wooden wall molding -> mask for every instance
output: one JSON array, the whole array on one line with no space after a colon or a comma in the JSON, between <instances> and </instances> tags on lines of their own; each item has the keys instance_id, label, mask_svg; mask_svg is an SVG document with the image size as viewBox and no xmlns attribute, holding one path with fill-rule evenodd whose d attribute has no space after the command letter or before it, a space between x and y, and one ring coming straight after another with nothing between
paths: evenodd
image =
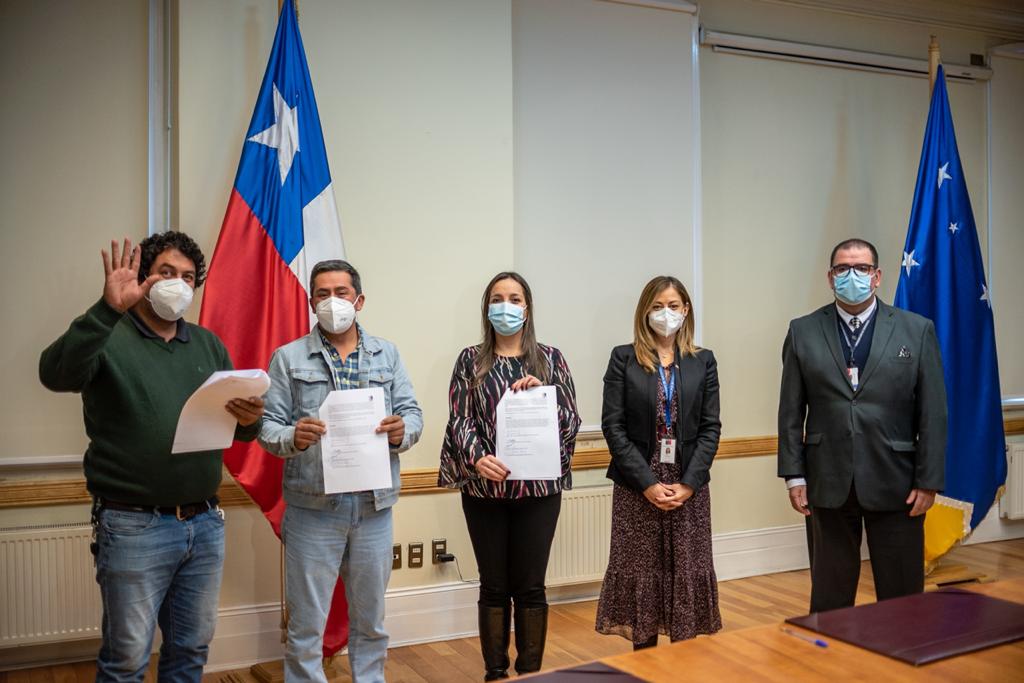
<instances>
[{"instance_id":1,"label":"wooden wall molding","mask_svg":"<svg viewBox=\"0 0 1024 683\"><path fill-rule=\"evenodd\" d=\"M67 479L26 479L0 480L0 509L80 504L89 503L91 499L82 477ZM777 437L772 435L722 439L715 459L769 456L777 453ZM402 495L450 493L458 491L437 486L437 468L408 469L401 473ZM610 460L608 448L589 448L576 451L572 470L577 471L606 468ZM254 504L248 496L233 479L226 477L217 493L222 505L226 507ZM1024 413L1017 412L1004 415L1004 429L1006 436L1024 435Z\"/></svg>"}]
</instances>

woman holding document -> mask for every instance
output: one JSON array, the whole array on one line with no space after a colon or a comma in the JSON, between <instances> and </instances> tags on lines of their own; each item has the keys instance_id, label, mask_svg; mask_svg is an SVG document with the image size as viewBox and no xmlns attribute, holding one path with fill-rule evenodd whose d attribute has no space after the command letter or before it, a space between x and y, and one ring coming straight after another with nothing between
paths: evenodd
<instances>
[{"instance_id":1,"label":"woman holding document","mask_svg":"<svg viewBox=\"0 0 1024 683\"><path fill-rule=\"evenodd\" d=\"M441 454L438 485L462 490L462 504L480 573L479 626L486 681L507 678L510 664L508 653L513 602L517 657L514 668L519 674L541 669L547 624L547 607L544 582L551 544L560 510L561 490L571 488L571 461L580 420L576 409L574 384L565 359L557 349L537 343L534 329L532 293L525 279L512 271L497 274L486 287L481 304L483 343L463 349L456 362L450 386L450 417Z\"/></svg>"},{"instance_id":2,"label":"woman holding document","mask_svg":"<svg viewBox=\"0 0 1024 683\"><path fill-rule=\"evenodd\" d=\"M602 428L612 458L607 475L614 483L610 557L597 611L596 630L601 633L619 635L631 640L635 650L656 645L659 632L676 641L716 632L721 628L716 579L712 561L709 472L721 432L717 367L712 351L695 347L691 300L684 286L675 277L657 276L645 286L635 310L633 344L613 348L604 380Z\"/></svg>"}]
</instances>

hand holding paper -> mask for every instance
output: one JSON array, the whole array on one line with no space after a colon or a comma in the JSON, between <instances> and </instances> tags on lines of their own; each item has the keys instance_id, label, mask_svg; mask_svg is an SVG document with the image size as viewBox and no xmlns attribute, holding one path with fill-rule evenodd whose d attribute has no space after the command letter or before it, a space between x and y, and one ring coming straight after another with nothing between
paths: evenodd
<instances>
[{"instance_id":1,"label":"hand holding paper","mask_svg":"<svg viewBox=\"0 0 1024 683\"><path fill-rule=\"evenodd\" d=\"M270 387L270 378L262 369L222 371L215 372L187 400L179 417L171 453L183 453L223 449L229 447L233 441L236 426L241 420L236 412L224 409L233 400L262 396ZM242 409L238 404L234 407L245 416L255 410L262 410L262 399L257 402L248 400L242 402L251 405L252 409Z\"/></svg>"},{"instance_id":2,"label":"hand holding paper","mask_svg":"<svg viewBox=\"0 0 1024 683\"><path fill-rule=\"evenodd\" d=\"M532 480L555 479L561 477L561 462L557 407L557 391L554 386L535 386L518 392L507 391L498 404L496 412L496 457L510 469L507 479L512 480Z\"/></svg>"},{"instance_id":3,"label":"hand holding paper","mask_svg":"<svg viewBox=\"0 0 1024 683\"><path fill-rule=\"evenodd\" d=\"M378 431L386 415L385 396L382 388L375 388L331 391L320 408L319 417L327 430L321 438L321 452L324 474L325 494L373 490L391 487L390 453L387 433Z\"/></svg>"}]
</instances>

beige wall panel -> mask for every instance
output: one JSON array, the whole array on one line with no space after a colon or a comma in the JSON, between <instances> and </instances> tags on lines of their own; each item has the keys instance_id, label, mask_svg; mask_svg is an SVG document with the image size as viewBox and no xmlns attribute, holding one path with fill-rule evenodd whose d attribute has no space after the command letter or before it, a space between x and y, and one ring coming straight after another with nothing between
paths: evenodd
<instances>
[{"instance_id":1,"label":"beige wall panel","mask_svg":"<svg viewBox=\"0 0 1024 683\"><path fill-rule=\"evenodd\" d=\"M830 249L844 237L861 236L877 244L883 270L882 299L892 302L908 223L928 106L927 80L724 54L704 49L701 54L704 209L705 309L705 344L717 352L722 383L723 434L734 437L774 433L783 340L790 320L832 300L825 277ZM959 145L978 225L985 226L985 94L983 85L950 83L950 96Z\"/></svg>"},{"instance_id":2,"label":"beige wall panel","mask_svg":"<svg viewBox=\"0 0 1024 683\"><path fill-rule=\"evenodd\" d=\"M771 456L734 459L725 459L715 462L711 471L712 517L712 533L716 534L797 524L801 523L801 517L790 507L785 487L776 477L776 458Z\"/></svg>"},{"instance_id":3,"label":"beige wall panel","mask_svg":"<svg viewBox=\"0 0 1024 683\"><path fill-rule=\"evenodd\" d=\"M996 57L991 61L994 74L991 84L992 168L992 260L989 270L990 287L993 291L1001 386L1004 397L1024 397L1024 270L1021 266L1024 261L1024 143L1024 58Z\"/></svg>"},{"instance_id":4,"label":"beige wall panel","mask_svg":"<svg viewBox=\"0 0 1024 683\"><path fill-rule=\"evenodd\" d=\"M0 316L6 328L0 350L0 371L5 389L0 396L0 431L5 437L0 457L82 453L85 446L80 400L76 395L51 393L39 384L37 371L40 352L63 332L74 317L83 313L102 294L103 272L99 251L115 236L145 237L147 220L147 34L148 8L146 2L108 1L85 3L42 0L35 2L4 2L0 7L0 80L7 95L0 106L0 143L5 155L0 167L0 251L6 258L2 282L6 293L0 300Z\"/></svg>"}]
</instances>

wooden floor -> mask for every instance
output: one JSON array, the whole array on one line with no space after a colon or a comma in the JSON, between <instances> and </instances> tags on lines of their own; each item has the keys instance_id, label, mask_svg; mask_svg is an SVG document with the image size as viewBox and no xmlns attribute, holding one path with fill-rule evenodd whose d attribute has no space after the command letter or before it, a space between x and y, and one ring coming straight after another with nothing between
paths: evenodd
<instances>
[{"instance_id":1,"label":"wooden floor","mask_svg":"<svg viewBox=\"0 0 1024 683\"><path fill-rule=\"evenodd\" d=\"M775 622L807 611L810 582L808 572L803 570L722 582L718 587L725 632ZM386 667L387 680L391 683L420 683L429 682L457 683L482 680L482 668L477 639L469 638L391 649ZM622 638L598 635L594 630L596 601L552 606L549 622L549 636L544 662L546 668L556 668L630 651L631 645ZM1024 576L1024 539L956 548L939 566L965 565L993 580ZM0 673L0 683L71 683L92 681L95 674L94 662L79 663ZM206 674L205 683L256 683L247 670ZM874 601L873 586L869 565L864 563L857 603ZM333 663L331 681L349 680L347 658L338 656ZM147 683L155 680L155 659L146 678Z\"/></svg>"}]
</instances>

